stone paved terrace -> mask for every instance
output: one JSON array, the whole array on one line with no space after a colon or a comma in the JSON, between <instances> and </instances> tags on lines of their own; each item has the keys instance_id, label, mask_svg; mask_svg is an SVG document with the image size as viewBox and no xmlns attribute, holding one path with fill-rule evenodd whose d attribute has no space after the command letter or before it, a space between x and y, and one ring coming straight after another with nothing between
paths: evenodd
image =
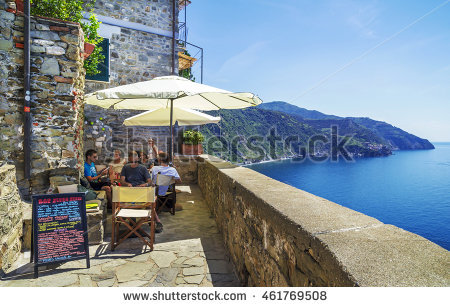
<instances>
[{"instance_id":1,"label":"stone paved terrace","mask_svg":"<svg viewBox=\"0 0 450 307\"><path fill-rule=\"evenodd\" d=\"M86 269L86 261L75 261L40 269L39 279L33 279L33 267L29 263L29 252L23 255L0 282L0 287L29 286L80 286L84 287L137 286L234 286L240 286L224 247L222 238L197 185L189 185L191 193L178 193L177 198L177 203L183 205L183 211L177 211L175 217L166 212L161 213L160 217L164 227L163 233L156 235L156 241L152 252L137 238L129 239L125 241L112 252L109 247L109 239L103 244L90 247L91 269ZM107 225L111 223L108 218Z\"/></svg>"}]
</instances>

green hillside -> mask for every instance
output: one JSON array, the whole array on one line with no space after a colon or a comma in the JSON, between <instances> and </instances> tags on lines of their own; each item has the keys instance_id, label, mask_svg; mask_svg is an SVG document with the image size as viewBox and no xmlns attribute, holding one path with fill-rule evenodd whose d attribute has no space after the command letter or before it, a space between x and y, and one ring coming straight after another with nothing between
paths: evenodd
<instances>
[{"instance_id":1,"label":"green hillside","mask_svg":"<svg viewBox=\"0 0 450 307\"><path fill-rule=\"evenodd\" d=\"M362 137L362 139L368 138L368 142L372 141L389 146L393 150L435 149L434 147L428 140L420 138L384 122L374 120L369 118L357 117L350 117L344 118L331 115L327 115L317 111L313 111L298 107L285 102L276 101L262 104L257 107L259 108L278 111L282 110L287 113L296 116L301 121L309 124L314 127L322 129L332 124L336 124L340 127L340 131L345 134L354 132L356 138ZM351 131L352 129L348 130L350 122L354 122L356 130ZM372 135L366 131L371 130Z\"/></svg>"},{"instance_id":2,"label":"green hillside","mask_svg":"<svg viewBox=\"0 0 450 307\"><path fill-rule=\"evenodd\" d=\"M364 126L371 130L386 140L392 147L395 150L400 149L398 150L434 149L434 145L431 144L428 140L420 138L404 131L387 123L373 120L369 118L349 118L354 122Z\"/></svg>"},{"instance_id":3,"label":"green hillside","mask_svg":"<svg viewBox=\"0 0 450 307\"><path fill-rule=\"evenodd\" d=\"M205 125L200 129L205 136L204 148L206 152L223 158L230 161L240 163L246 161L254 162L269 159L277 159L292 156L299 153L299 146L307 144L309 136L319 132L310 126L297 120L296 118L290 115L278 112L262 110L255 108L249 108L242 110L221 110L220 115L222 119L219 125L213 124ZM288 137L298 137L291 142L288 138L288 146L284 143ZM281 140L273 140L274 146L270 146L271 139L278 136Z\"/></svg>"},{"instance_id":4,"label":"green hillside","mask_svg":"<svg viewBox=\"0 0 450 307\"><path fill-rule=\"evenodd\" d=\"M205 125L200 129L205 136L204 148L206 153L214 155L236 163L251 162L256 162L264 160L285 158L302 155L309 153L318 155L329 154L331 142L316 142L313 149L309 140L315 136L324 136L331 141L331 125L339 126L338 134L341 141L344 136L349 140L346 144L346 149L354 156L371 156L388 155L392 152L386 147L387 143L381 138L370 130L350 120L329 119L325 120L306 120L298 116L276 111L266 110L259 108L249 108L242 110L221 110L219 115L222 119L219 125L213 124ZM217 112L208 112L213 115L218 115Z\"/></svg>"},{"instance_id":5,"label":"green hillside","mask_svg":"<svg viewBox=\"0 0 450 307\"><path fill-rule=\"evenodd\" d=\"M215 116L220 115L222 119L219 125L213 124L203 126L201 130L205 136L204 148L206 153L212 154L233 162L240 163L255 162L266 160L302 156L308 153L316 156L329 155L331 146L331 135L332 127L336 126L340 141L346 139L345 149L354 157L363 157L384 156L392 154L392 150L423 149L433 149L434 147L429 141L410 134L389 124L368 118L340 117L298 107L284 102L277 101L262 104L257 107L240 110L221 110L219 114L215 112L208 112ZM310 146L318 136L325 136L327 142L320 141L315 143L315 147Z\"/></svg>"}]
</instances>

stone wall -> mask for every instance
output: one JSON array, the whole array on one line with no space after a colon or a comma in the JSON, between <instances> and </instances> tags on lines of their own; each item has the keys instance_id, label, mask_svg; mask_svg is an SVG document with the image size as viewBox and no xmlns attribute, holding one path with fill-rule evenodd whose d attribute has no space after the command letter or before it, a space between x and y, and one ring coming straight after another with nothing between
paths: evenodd
<instances>
[{"instance_id":1,"label":"stone wall","mask_svg":"<svg viewBox=\"0 0 450 307\"><path fill-rule=\"evenodd\" d=\"M192 156L178 156L176 155L173 162L182 180L183 184L198 184L198 157Z\"/></svg>"},{"instance_id":2,"label":"stone wall","mask_svg":"<svg viewBox=\"0 0 450 307\"><path fill-rule=\"evenodd\" d=\"M223 236L241 282L248 286L449 286L448 266L449 252L424 238L391 225L386 225L375 219L277 181L249 169L235 166L214 157L202 156L198 165L198 183Z\"/></svg>"},{"instance_id":3,"label":"stone wall","mask_svg":"<svg viewBox=\"0 0 450 307\"><path fill-rule=\"evenodd\" d=\"M169 75L171 74L172 52L172 39L166 36L130 29L120 26L101 24L100 35L110 40L110 83L86 81L86 93L121 85L150 80L155 77ZM85 110L86 119L85 124L85 149L96 149L100 154L100 162L104 163L106 159L112 158L112 149L119 149L126 155L129 150L142 150L148 153L147 140L150 136L157 139L157 145L160 150L167 151L169 127L152 127L128 128L122 125L123 121L127 118L142 112L106 110L86 105ZM150 27L155 29L172 32L172 0L102 1L98 0L94 8L95 14ZM178 73L178 46L176 52L176 73ZM178 6L175 14L178 16Z\"/></svg>"},{"instance_id":4,"label":"stone wall","mask_svg":"<svg viewBox=\"0 0 450 307\"><path fill-rule=\"evenodd\" d=\"M21 243L23 216L22 202L17 188L16 181L15 167L11 165L0 166L0 275L10 267L18 257L21 251Z\"/></svg>"},{"instance_id":5,"label":"stone wall","mask_svg":"<svg viewBox=\"0 0 450 307\"><path fill-rule=\"evenodd\" d=\"M122 110L107 111L98 107L85 105L86 112L85 131L85 146L86 150L91 148L97 150L99 158L99 163L107 163L108 160L113 158L113 151L117 149L122 151L122 157L126 157L128 152L132 150L148 152L148 137L156 138L156 144L159 150L167 151L169 139L170 131L169 127L127 127L123 125L124 119L142 113L142 111Z\"/></svg>"},{"instance_id":6,"label":"stone wall","mask_svg":"<svg viewBox=\"0 0 450 307\"><path fill-rule=\"evenodd\" d=\"M94 9L94 13L99 16L111 17L117 20L117 25L105 24L100 25L100 35L110 40L110 83L102 82L86 81L86 93L108 88L152 79L158 76L170 75L172 59L172 38L165 36L127 28L119 22L123 21L133 23L137 26L147 26L157 30L172 31L172 0L165 0L107 1L97 0ZM178 6L176 12L176 28L178 34ZM176 73L178 73L178 61L177 48L176 53Z\"/></svg>"},{"instance_id":7,"label":"stone wall","mask_svg":"<svg viewBox=\"0 0 450 307\"><path fill-rule=\"evenodd\" d=\"M84 36L78 24L52 19L33 17L31 21L31 99L32 133L31 141L32 177L30 185L24 178L23 117L23 66L24 62L23 47L23 33L24 17L4 10L0 4L0 139L0 160L5 160L15 165L17 169L17 179L21 194L25 197L29 197L30 189L33 194L47 192L51 183L58 184L77 180L82 158L83 109L82 105L84 84L84 75L83 62L79 53L84 51Z\"/></svg>"},{"instance_id":8,"label":"stone wall","mask_svg":"<svg viewBox=\"0 0 450 307\"><path fill-rule=\"evenodd\" d=\"M118 28L118 34L111 34L110 38L110 82L105 82L91 81L87 80L86 85L86 93L90 93L95 91L109 88L153 79L153 77L171 75L172 49L172 39L167 37L124 28ZM178 57L177 55L176 64L178 67ZM179 71L177 66L176 68L176 73Z\"/></svg>"},{"instance_id":9,"label":"stone wall","mask_svg":"<svg viewBox=\"0 0 450 307\"><path fill-rule=\"evenodd\" d=\"M133 22L168 31L172 31L172 0L136 0L132 1L112 0L97 0L94 9L96 14L113 17L117 19ZM178 4L178 0L174 1ZM178 5L176 9L178 13Z\"/></svg>"}]
</instances>

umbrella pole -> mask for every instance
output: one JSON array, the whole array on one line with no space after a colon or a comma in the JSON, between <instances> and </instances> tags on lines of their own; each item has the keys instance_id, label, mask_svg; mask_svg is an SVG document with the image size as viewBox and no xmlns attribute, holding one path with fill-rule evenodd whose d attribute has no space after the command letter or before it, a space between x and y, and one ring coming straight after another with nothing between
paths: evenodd
<instances>
[{"instance_id":1,"label":"umbrella pole","mask_svg":"<svg viewBox=\"0 0 450 307\"><path fill-rule=\"evenodd\" d=\"M173 149L174 145L173 138L173 99L170 99L171 103L170 112L170 134L171 138L170 149L170 160L173 164L173 155L174 151Z\"/></svg>"}]
</instances>

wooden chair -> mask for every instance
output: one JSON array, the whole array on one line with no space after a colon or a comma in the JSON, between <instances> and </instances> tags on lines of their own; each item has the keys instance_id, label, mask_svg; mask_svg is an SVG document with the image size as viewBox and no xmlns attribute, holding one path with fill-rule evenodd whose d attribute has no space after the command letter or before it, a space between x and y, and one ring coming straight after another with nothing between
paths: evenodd
<instances>
[{"instance_id":1,"label":"wooden chair","mask_svg":"<svg viewBox=\"0 0 450 307\"><path fill-rule=\"evenodd\" d=\"M130 187L112 186L112 200L113 204L112 221L111 250L113 250L126 239L131 235L134 234L142 240L150 249L152 252L155 235L155 219L156 215L155 206L155 187ZM128 231L120 236L119 234L119 225L124 225ZM140 227L144 225L150 223L150 235Z\"/></svg>"},{"instance_id":2,"label":"wooden chair","mask_svg":"<svg viewBox=\"0 0 450 307\"><path fill-rule=\"evenodd\" d=\"M175 187L175 181L173 176L169 176L158 173L156 177L156 193L157 197L156 201L157 207L157 212L160 213L164 207L166 207L170 201L172 206L168 211L173 215L175 215L176 194ZM164 195L159 195L160 188L164 186L168 186L168 189Z\"/></svg>"}]
</instances>

